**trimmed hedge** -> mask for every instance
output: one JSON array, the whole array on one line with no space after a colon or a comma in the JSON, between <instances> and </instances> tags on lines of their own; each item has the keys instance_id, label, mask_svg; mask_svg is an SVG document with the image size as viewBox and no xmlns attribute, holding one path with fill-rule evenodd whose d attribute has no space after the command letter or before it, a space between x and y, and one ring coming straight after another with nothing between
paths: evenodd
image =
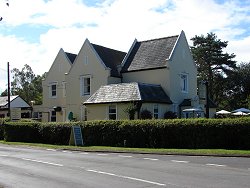
<instances>
[{"instance_id":1,"label":"trimmed hedge","mask_svg":"<svg viewBox=\"0 0 250 188\"><path fill-rule=\"evenodd\" d=\"M151 148L203 148L240 149L250 149L250 117L246 118L222 119L184 119L162 120L128 120L114 121L110 120L104 121L91 121L83 122L61 123L41 123L19 122L15 123L11 122L7 122L4 126L4 139L7 141L30 142L54 144L68 145L70 137L71 127L73 125L81 125L85 145L114 146L138 147Z\"/></svg>"}]
</instances>

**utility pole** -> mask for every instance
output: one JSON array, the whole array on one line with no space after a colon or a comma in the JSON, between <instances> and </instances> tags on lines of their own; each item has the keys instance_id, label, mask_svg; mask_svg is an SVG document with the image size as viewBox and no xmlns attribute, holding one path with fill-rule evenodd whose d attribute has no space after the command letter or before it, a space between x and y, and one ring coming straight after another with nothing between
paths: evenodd
<instances>
[{"instance_id":1,"label":"utility pole","mask_svg":"<svg viewBox=\"0 0 250 188\"><path fill-rule=\"evenodd\" d=\"M8 113L10 118L11 118L10 103L10 73L9 66L9 62L7 62L7 70L8 84Z\"/></svg>"},{"instance_id":2,"label":"utility pole","mask_svg":"<svg viewBox=\"0 0 250 188\"><path fill-rule=\"evenodd\" d=\"M209 118L209 88L208 81L205 81L206 91L206 118Z\"/></svg>"}]
</instances>

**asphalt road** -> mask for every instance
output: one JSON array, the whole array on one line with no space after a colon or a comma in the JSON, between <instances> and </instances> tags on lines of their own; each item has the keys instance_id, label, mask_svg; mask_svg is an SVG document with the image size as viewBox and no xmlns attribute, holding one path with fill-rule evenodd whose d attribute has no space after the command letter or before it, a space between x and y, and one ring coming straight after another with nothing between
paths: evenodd
<instances>
[{"instance_id":1,"label":"asphalt road","mask_svg":"<svg viewBox=\"0 0 250 188\"><path fill-rule=\"evenodd\" d=\"M46 188L60 188L66 187L75 188L79 187L84 188L150 188L154 187L183 188L212 188L242 188L250 187L250 158L224 157L206 157L186 156L164 155L133 154L125 153L111 153L83 152L59 150L44 149L10 146L0 144L0 187L25 188Z\"/></svg>"}]
</instances>

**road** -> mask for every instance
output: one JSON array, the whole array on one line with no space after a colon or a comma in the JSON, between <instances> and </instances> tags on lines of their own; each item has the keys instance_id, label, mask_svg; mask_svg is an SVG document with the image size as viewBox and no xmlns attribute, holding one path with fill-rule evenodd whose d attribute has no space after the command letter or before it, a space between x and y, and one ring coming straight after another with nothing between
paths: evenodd
<instances>
[{"instance_id":1,"label":"road","mask_svg":"<svg viewBox=\"0 0 250 188\"><path fill-rule=\"evenodd\" d=\"M84 188L143 188L161 187L176 188L211 188L245 188L250 186L250 158L224 157L209 157L187 156L141 154L117 153L84 152L61 150L45 149L26 147L11 146L0 144L0 187L23 188L42 188L46 187L61 188Z\"/></svg>"}]
</instances>

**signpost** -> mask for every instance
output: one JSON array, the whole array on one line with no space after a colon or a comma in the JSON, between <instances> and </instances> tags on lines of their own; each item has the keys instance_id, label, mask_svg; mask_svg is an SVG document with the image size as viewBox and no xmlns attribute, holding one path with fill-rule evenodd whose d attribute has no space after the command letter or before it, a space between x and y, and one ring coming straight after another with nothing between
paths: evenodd
<instances>
[{"instance_id":1,"label":"signpost","mask_svg":"<svg viewBox=\"0 0 250 188\"><path fill-rule=\"evenodd\" d=\"M70 140L69 144L72 145L79 146L83 146L83 139L82 135L81 128L80 126L72 126L70 138Z\"/></svg>"}]
</instances>

